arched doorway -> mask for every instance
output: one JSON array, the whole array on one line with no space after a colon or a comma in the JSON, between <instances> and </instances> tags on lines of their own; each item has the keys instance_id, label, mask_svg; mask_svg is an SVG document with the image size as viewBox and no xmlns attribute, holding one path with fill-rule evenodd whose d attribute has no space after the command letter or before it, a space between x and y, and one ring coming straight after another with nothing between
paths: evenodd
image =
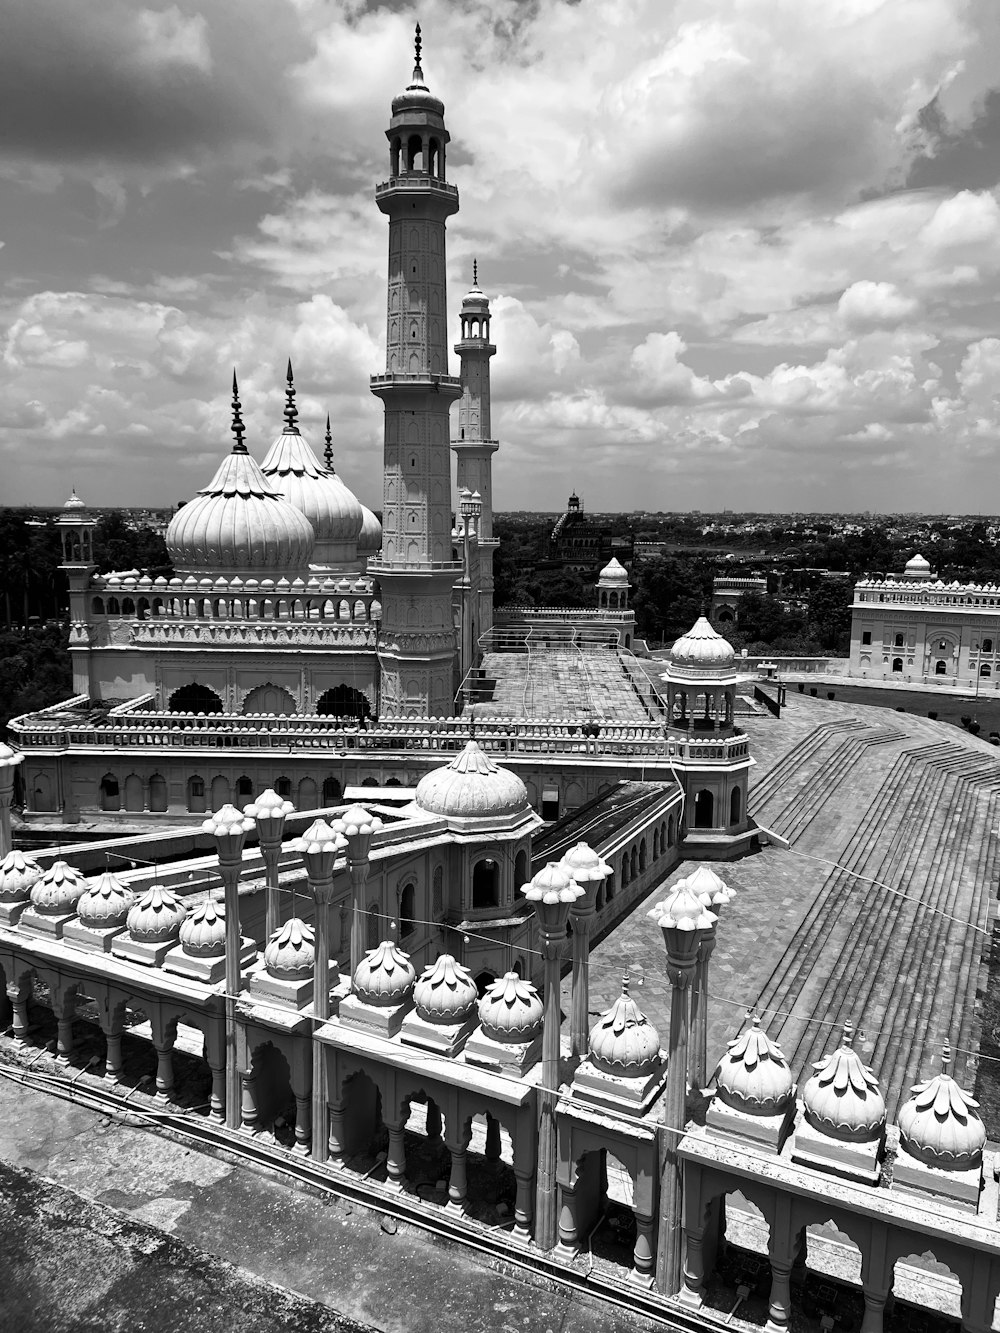
<instances>
[{"instance_id":1,"label":"arched doorway","mask_svg":"<svg viewBox=\"0 0 1000 1333\"><path fill-rule=\"evenodd\" d=\"M166 778L159 774L155 774L150 777L149 784L149 808L151 812L158 813L166 812L168 805L168 792Z\"/></svg>"},{"instance_id":2,"label":"arched doorway","mask_svg":"<svg viewBox=\"0 0 1000 1333\"><path fill-rule=\"evenodd\" d=\"M740 822L742 805L741 792L738 787L733 789L730 799L730 824L735 825Z\"/></svg>"},{"instance_id":3,"label":"arched doorway","mask_svg":"<svg viewBox=\"0 0 1000 1333\"><path fill-rule=\"evenodd\" d=\"M106 774L102 779L100 785L100 810L108 812L118 812L121 808L121 799L119 783L117 777L112 774Z\"/></svg>"},{"instance_id":4,"label":"arched doorway","mask_svg":"<svg viewBox=\"0 0 1000 1333\"><path fill-rule=\"evenodd\" d=\"M694 824L696 828L710 828L714 826L714 797L711 791L704 789L696 794L694 804Z\"/></svg>"},{"instance_id":5,"label":"arched doorway","mask_svg":"<svg viewBox=\"0 0 1000 1333\"><path fill-rule=\"evenodd\" d=\"M136 774L131 774L126 778L124 787L125 807L126 812L142 812L145 808L143 784L142 779Z\"/></svg>"},{"instance_id":6,"label":"arched doorway","mask_svg":"<svg viewBox=\"0 0 1000 1333\"><path fill-rule=\"evenodd\" d=\"M176 690L169 698L168 707L169 712L216 714L224 712L221 697L214 691L207 687L196 683L191 683Z\"/></svg>"},{"instance_id":7,"label":"arched doorway","mask_svg":"<svg viewBox=\"0 0 1000 1333\"><path fill-rule=\"evenodd\" d=\"M218 775L212 780L211 789L211 809L217 811L230 802L230 784L226 777Z\"/></svg>"},{"instance_id":8,"label":"arched doorway","mask_svg":"<svg viewBox=\"0 0 1000 1333\"><path fill-rule=\"evenodd\" d=\"M399 926L399 935L401 939L406 938L413 934L415 929L415 884L407 883L403 888L400 895L398 920Z\"/></svg>"},{"instance_id":9,"label":"arched doorway","mask_svg":"<svg viewBox=\"0 0 1000 1333\"><path fill-rule=\"evenodd\" d=\"M285 688L268 683L251 690L243 700L242 714L265 714L290 715L297 712L297 704L291 693Z\"/></svg>"},{"instance_id":10,"label":"arched doorway","mask_svg":"<svg viewBox=\"0 0 1000 1333\"><path fill-rule=\"evenodd\" d=\"M947 663L943 660L939 659L936 663L935 668L935 674L941 676L947 675Z\"/></svg>"},{"instance_id":11,"label":"arched doorway","mask_svg":"<svg viewBox=\"0 0 1000 1333\"><path fill-rule=\"evenodd\" d=\"M316 782L310 777L305 777L300 780L298 788L298 810L303 811L316 809L318 805L318 792Z\"/></svg>"},{"instance_id":12,"label":"arched doorway","mask_svg":"<svg viewBox=\"0 0 1000 1333\"><path fill-rule=\"evenodd\" d=\"M328 777L324 779L322 790L322 799L324 807L333 805L340 801L342 794L342 788L340 783L336 778Z\"/></svg>"},{"instance_id":13,"label":"arched doorway","mask_svg":"<svg viewBox=\"0 0 1000 1333\"><path fill-rule=\"evenodd\" d=\"M197 814L206 813L205 783L201 777L193 776L187 780L186 789L186 805L188 812Z\"/></svg>"},{"instance_id":14,"label":"arched doorway","mask_svg":"<svg viewBox=\"0 0 1000 1333\"><path fill-rule=\"evenodd\" d=\"M514 881L515 893L519 891L522 886L527 883L528 877L528 868L527 855L525 851L521 850L517 855L515 859L514 876Z\"/></svg>"},{"instance_id":15,"label":"arched doorway","mask_svg":"<svg viewBox=\"0 0 1000 1333\"><path fill-rule=\"evenodd\" d=\"M488 858L478 861L473 869L472 890L472 910L484 910L498 906L499 896L499 867L494 860Z\"/></svg>"},{"instance_id":16,"label":"arched doorway","mask_svg":"<svg viewBox=\"0 0 1000 1333\"><path fill-rule=\"evenodd\" d=\"M370 706L366 697L362 692L345 683L324 691L316 702L316 715L327 716L336 716L361 720L367 719L371 714Z\"/></svg>"},{"instance_id":17,"label":"arched doorway","mask_svg":"<svg viewBox=\"0 0 1000 1333\"><path fill-rule=\"evenodd\" d=\"M893 657L891 665L891 671L894 673L902 673L903 669L903 659L900 657Z\"/></svg>"}]
</instances>

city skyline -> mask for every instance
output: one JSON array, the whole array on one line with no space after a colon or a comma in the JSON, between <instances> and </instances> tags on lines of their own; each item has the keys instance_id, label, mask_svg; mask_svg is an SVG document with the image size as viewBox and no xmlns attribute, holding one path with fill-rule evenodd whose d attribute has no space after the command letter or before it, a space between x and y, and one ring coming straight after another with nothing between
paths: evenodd
<instances>
[{"instance_id":1,"label":"city skyline","mask_svg":"<svg viewBox=\"0 0 1000 1333\"><path fill-rule=\"evenodd\" d=\"M9 200L0 236L6 280L0 422L9 503L57 503L72 486L94 504L160 505L186 499L207 481L227 441L231 365L239 371L250 448L259 459L280 429L284 358L294 358L303 424L315 448L329 408L338 470L365 503L380 506L381 412L367 379L384 366L384 224L374 205L373 186L388 175L387 104L408 80L414 19L422 22L427 83L444 100L451 137L448 177L460 190L461 210L449 225L450 342L475 255L493 310L496 509L560 509L573 488L599 509L978 512L982 472L996 455L997 289L1000 276L1000 98L991 87L1000 16L985 3L845 3L822 11L789 4L583 4L334 6L301 3L103 8L83 15L67 2L10 15L0 81L11 127L0 161Z\"/></svg>"}]
</instances>

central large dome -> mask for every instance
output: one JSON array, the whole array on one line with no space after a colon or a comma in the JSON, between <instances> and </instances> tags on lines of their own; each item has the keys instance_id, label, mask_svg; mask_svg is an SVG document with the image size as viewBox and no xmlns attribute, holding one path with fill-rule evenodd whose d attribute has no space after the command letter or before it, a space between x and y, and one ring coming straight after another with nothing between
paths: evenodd
<instances>
[{"instance_id":1,"label":"central large dome","mask_svg":"<svg viewBox=\"0 0 1000 1333\"><path fill-rule=\"evenodd\" d=\"M364 522L364 512L360 503L338 476L321 465L309 445L296 427L286 427L273 443L261 467L262 472L291 504L307 518L315 534L312 563L316 565L343 566L357 560L359 538Z\"/></svg>"}]
</instances>

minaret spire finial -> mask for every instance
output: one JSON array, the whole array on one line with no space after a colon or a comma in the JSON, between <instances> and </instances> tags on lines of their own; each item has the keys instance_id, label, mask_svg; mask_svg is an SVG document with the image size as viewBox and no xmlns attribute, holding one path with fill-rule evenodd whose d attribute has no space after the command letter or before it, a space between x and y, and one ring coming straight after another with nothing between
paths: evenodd
<instances>
[{"instance_id":1,"label":"minaret spire finial","mask_svg":"<svg viewBox=\"0 0 1000 1333\"><path fill-rule=\"evenodd\" d=\"M478 289L478 273L477 258L474 257L473 264L473 287Z\"/></svg>"},{"instance_id":2,"label":"minaret spire finial","mask_svg":"<svg viewBox=\"0 0 1000 1333\"><path fill-rule=\"evenodd\" d=\"M232 421L231 430L235 437L235 443L233 449L233 453L248 453L244 442L245 428L242 418L236 370L234 367L232 389Z\"/></svg>"},{"instance_id":3,"label":"minaret spire finial","mask_svg":"<svg viewBox=\"0 0 1000 1333\"><path fill-rule=\"evenodd\" d=\"M421 64L421 52L422 44L420 23L418 21L415 26L414 48L415 52L415 66L419 71Z\"/></svg>"},{"instance_id":4,"label":"minaret spire finial","mask_svg":"<svg viewBox=\"0 0 1000 1333\"><path fill-rule=\"evenodd\" d=\"M330 414L328 411L326 419L326 425L324 455L324 460L327 468L332 472L334 471Z\"/></svg>"},{"instance_id":5,"label":"minaret spire finial","mask_svg":"<svg viewBox=\"0 0 1000 1333\"><path fill-rule=\"evenodd\" d=\"M287 367L286 375L287 385L285 392L286 398L284 413L286 424L284 429L286 433L298 433L297 422L298 413L295 398L292 364L289 356Z\"/></svg>"}]
</instances>

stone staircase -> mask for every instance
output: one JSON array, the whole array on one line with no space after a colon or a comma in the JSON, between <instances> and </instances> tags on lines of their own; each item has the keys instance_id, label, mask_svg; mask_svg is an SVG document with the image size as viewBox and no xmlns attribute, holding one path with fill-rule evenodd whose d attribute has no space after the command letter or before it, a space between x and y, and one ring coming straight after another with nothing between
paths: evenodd
<instances>
[{"instance_id":1,"label":"stone staircase","mask_svg":"<svg viewBox=\"0 0 1000 1333\"><path fill-rule=\"evenodd\" d=\"M975 1080L975 1059L961 1052L978 1049L978 996L983 987L987 938L975 931L989 928L999 868L995 830L1000 812L1000 758L948 737L955 733L943 725L909 717L898 725L834 716L794 745L750 791L750 810L758 822L787 838L792 849L831 865L758 995L761 1010L786 1011L766 1018L768 1028L802 1078L839 1038L839 1025L850 1019L861 1029L855 1044L881 1080L890 1116L915 1082L935 1068L937 1053L945 1040L958 1048L952 1073L969 1088Z\"/></svg>"}]
</instances>

